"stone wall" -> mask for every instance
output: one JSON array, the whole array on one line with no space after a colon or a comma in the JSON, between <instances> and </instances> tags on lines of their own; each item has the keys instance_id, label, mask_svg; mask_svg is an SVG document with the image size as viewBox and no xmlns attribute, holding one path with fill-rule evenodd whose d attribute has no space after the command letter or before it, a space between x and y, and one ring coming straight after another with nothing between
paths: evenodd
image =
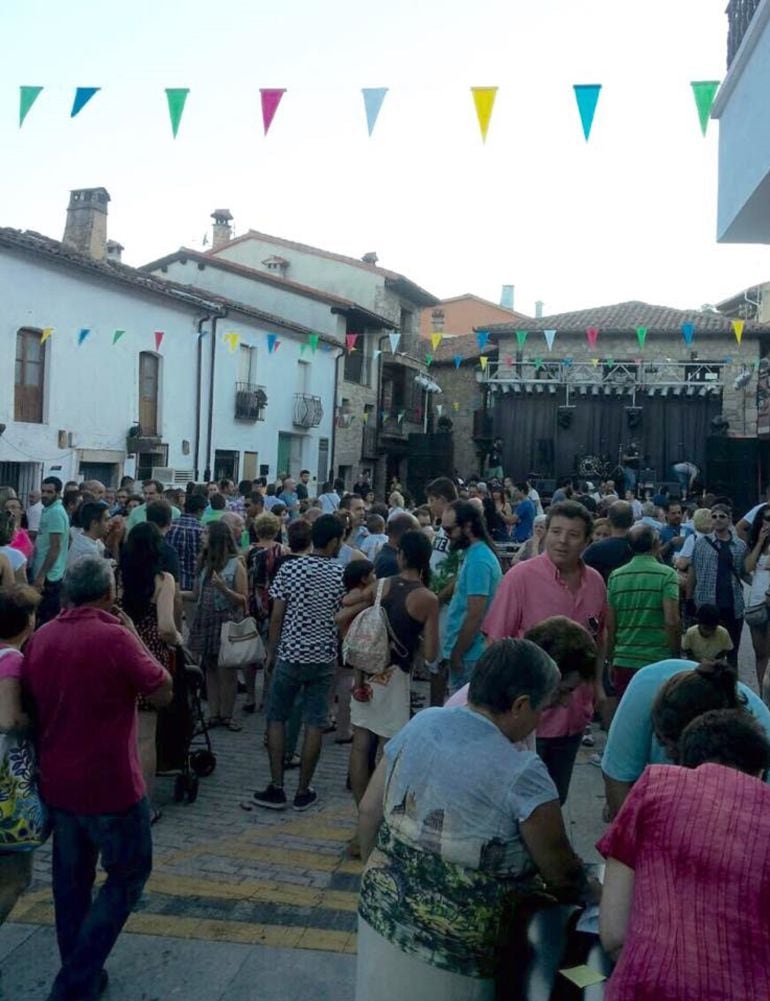
<instances>
[{"instance_id":1,"label":"stone wall","mask_svg":"<svg viewBox=\"0 0 770 1001\"><path fill-rule=\"evenodd\" d=\"M434 363L430 369L430 374L440 385L443 392L434 396L432 401L435 415L437 405L443 406L443 414L450 417L453 422L454 450L454 461L457 472L464 479L480 473L480 460L473 437L474 412L482 409L482 391L475 377L476 372L480 371L474 359L463 362L460 368L456 369L453 362L445 363ZM452 406L455 402L459 404L459 410ZM448 476L453 471L447 471Z\"/></svg>"}]
</instances>

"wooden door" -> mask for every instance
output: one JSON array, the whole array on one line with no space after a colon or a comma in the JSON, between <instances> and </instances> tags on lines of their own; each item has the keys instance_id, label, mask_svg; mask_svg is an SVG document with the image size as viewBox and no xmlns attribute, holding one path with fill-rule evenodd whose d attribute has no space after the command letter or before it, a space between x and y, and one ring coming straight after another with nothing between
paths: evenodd
<instances>
[{"instance_id":1,"label":"wooden door","mask_svg":"<svg viewBox=\"0 0 770 1001\"><path fill-rule=\"evenodd\" d=\"M158 411L159 357L149 352L142 352L140 356L139 377L139 421L143 436L156 436L158 432Z\"/></svg>"},{"instance_id":2,"label":"wooden door","mask_svg":"<svg viewBox=\"0 0 770 1001\"><path fill-rule=\"evenodd\" d=\"M22 329L18 331L16 339L14 410L14 420L22 422L43 423L45 353L46 349L40 331Z\"/></svg>"}]
</instances>

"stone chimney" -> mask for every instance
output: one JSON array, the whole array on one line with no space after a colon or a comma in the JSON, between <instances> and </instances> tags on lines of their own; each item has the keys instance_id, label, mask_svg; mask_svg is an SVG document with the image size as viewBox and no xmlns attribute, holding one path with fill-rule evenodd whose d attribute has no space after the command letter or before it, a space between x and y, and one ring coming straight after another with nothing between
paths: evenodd
<instances>
[{"instance_id":1,"label":"stone chimney","mask_svg":"<svg viewBox=\"0 0 770 1001\"><path fill-rule=\"evenodd\" d=\"M513 311L514 309L514 285L503 285L502 287L500 301L500 306L506 309Z\"/></svg>"},{"instance_id":2,"label":"stone chimney","mask_svg":"<svg viewBox=\"0 0 770 1001\"><path fill-rule=\"evenodd\" d=\"M544 309L544 301L539 300L535 302L535 318L542 318Z\"/></svg>"},{"instance_id":3,"label":"stone chimney","mask_svg":"<svg viewBox=\"0 0 770 1001\"><path fill-rule=\"evenodd\" d=\"M378 257L376 252L366 252L362 257L362 262L372 265L376 265L378 261Z\"/></svg>"},{"instance_id":4,"label":"stone chimney","mask_svg":"<svg viewBox=\"0 0 770 1001\"><path fill-rule=\"evenodd\" d=\"M232 228L231 224L233 217L228 209L217 209L210 214L214 221L213 232L212 250L217 251L230 242L232 235Z\"/></svg>"},{"instance_id":5,"label":"stone chimney","mask_svg":"<svg viewBox=\"0 0 770 1001\"><path fill-rule=\"evenodd\" d=\"M112 240L108 240L106 244L106 256L108 261L112 261L120 264L122 260L122 254L124 247L119 242Z\"/></svg>"},{"instance_id":6,"label":"stone chimney","mask_svg":"<svg viewBox=\"0 0 770 1001\"><path fill-rule=\"evenodd\" d=\"M110 197L105 188L97 188L71 190L63 241L66 245L81 253L98 260L105 258L107 238L107 216Z\"/></svg>"}]
</instances>

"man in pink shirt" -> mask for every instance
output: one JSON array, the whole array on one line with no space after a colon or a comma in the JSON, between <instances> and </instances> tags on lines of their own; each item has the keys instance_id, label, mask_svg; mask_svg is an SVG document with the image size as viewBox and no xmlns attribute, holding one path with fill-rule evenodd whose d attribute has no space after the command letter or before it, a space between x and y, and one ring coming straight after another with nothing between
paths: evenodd
<instances>
[{"instance_id":1,"label":"man in pink shirt","mask_svg":"<svg viewBox=\"0 0 770 1001\"><path fill-rule=\"evenodd\" d=\"M505 575L482 625L482 630L490 641L506 637L521 637L531 628L547 618L558 615L565 616L586 627L598 644L595 681L579 685L566 703L544 711L537 732L537 750L545 762L564 802L566 798L576 755L585 726L592 719L595 708L601 708L606 700L603 683L605 621L607 612L606 588L600 573L582 563L581 555L589 540L592 523L590 513L578 502L569 500L553 504L549 509L546 522L545 553L516 565Z\"/></svg>"},{"instance_id":2,"label":"man in pink shirt","mask_svg":"<svg viewBox=\"0 0 770 1001\"><path fill-rule=\"evenodd\" d=\"M153 867L149 811L137 749L136 699L141 694L157 707L170 703L172 692L171 676L147 651L127 617L112 614L115 595L112 567L104 558L86 556L71 566L64 577L64 592L70 607L36 632L26 647L21 681L34 702L38 728L40 792L51 813L53 828L52 878L57 937L62 964L48 1001L97 998L107 985L107 975L103 966ZM108 877L92 902L92 894L98 857Z\"/></svg>"}]
</instances>

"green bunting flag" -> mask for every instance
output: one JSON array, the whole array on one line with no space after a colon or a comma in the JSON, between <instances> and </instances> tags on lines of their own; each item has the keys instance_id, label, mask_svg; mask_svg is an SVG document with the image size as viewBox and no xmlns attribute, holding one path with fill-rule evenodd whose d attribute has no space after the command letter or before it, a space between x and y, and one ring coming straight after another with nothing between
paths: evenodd
<instances>
[{"instance_id":1,"label":"green bunting flag","mask_svg":"<svg viewBox=\"0 0 770 1001\"><path fill-rule=\"evenodd\" d=\"M315 334L309 334L308 337L308 342L312 352L315 353L318 347L319 339L319 335Z\"/></svg>"},{"instance_id":2,"label":"green bunting flag","mask_svg":"<svg viewBox=\"0 0 770 1001\"><path fill-rule=\"evenodd\" d=\"M113 336L113 342L112 340L113 347L125 334L126 330L115 330Z\"/></svg>"},{"instance_id":3,"label":"green bunting flag","mask_svg":"<svg viewBox=\"0 0 770 1001\"><path fill-rule=\"evenodd\" d=\"M704 137L706 136L711 109L718 89L721 81L693 81L691 84L698 113L701 130Z\"/></svg>"},{"instance_id":4,"label":"green bunting flag","mask_svg":"<svg viewBox=\"0 0 770 1001\"><path fill-rule=\"evenodd\" d=\"M25 118L43 89L43 86L20 86L20 99L19 128L23 125Z\"/></svg>"},{"instance_id":5,"label":"green bunting flag","mask_svg":"<svg viewBox=\"0 0 770 1001\"><path fill-rule=\"evenodd\" d=\"M172 129L173 137L176 138L187 98L189 94L189 88L166 88L166 94Z\"/></svg>"},{"instance_id":6,"label":"green bunting flag","mask_svg":"<svg viewBox=\"0 0 770 1001\"><path fill-rule=\"evenodd\" d=\"M528 334L527 330L516 330L516 335L517 343L520 349L522 349L526 342Z\"/></svg>"},{"instance_id":7,"label":"green bunting flag","mask_svg":"<svg viewBox=\"0 0 770 1001\"><path fill-rule=\"evenodd\" d=\"M647 328L642 326L636 328L637 337L640 349L644 350L647 333Z\"/></svg>"}]
</instances>

